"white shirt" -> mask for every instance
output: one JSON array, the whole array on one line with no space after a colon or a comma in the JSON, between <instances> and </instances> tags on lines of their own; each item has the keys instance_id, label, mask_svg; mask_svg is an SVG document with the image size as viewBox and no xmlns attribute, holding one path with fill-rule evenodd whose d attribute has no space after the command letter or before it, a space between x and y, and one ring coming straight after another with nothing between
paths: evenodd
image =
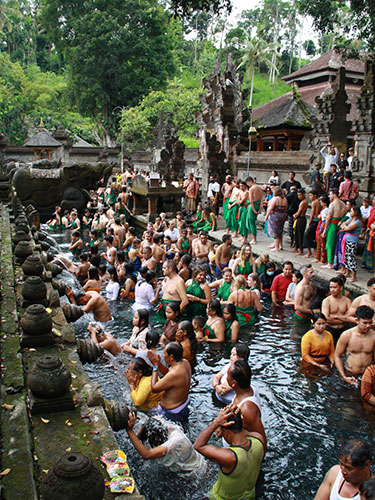
<instances>
[{"instance_id":1,"label":"white shirt","mask_svg":"<svg viewBox=\"0 0 375 500\"><path fill-rule=\"evenodd\" d=\"M360 208L361 214L363 219L364 218L369 218L371 208L370 204L367 208L362 205Z\"/></svg>"},{"instance_id":2,"label":"white shirt","mask_svg":"<svg viewBox=\"0 0 375 500\"><path fill-rule=\"evenodd\" d=\"M107 300L117 300L120 288L120 286L118 282L112 282L109 282L106 287L106 296Z\"/></svg>"},{"instance_id":3,"label":"white shirt","mask_svg":"<svg viewBox=\"0 0 375 500\"><path fill-rule=\"evenodd\" d=\"M207 192L207 196L208 198L213 197L215 197L216 193L219 193L220 189L220 187L219 183L215 182L213 183L209 183Z\"/></svg>"},{"instance_id":4,"label":"white shirt","mask_svg":"<svg viewBox=\"0 0 375 500\"><path fill-rule=\"evenodd\" d=\"M171 238L172 242L178 239L180 236L179 230L176 228L172 231L168 228L164 233L165 236L169 236Z\"/></svg>"},{"instance_id":5,"label":"white shirt","mask_svg":"<svg viewBox=\"0 0 375 500\"><path fill-rule=\"evenodd\" d=\"M335 156L325 152L324 151L326 147L325 146L320 150L320 154L323 156L325 163L324 167L323 172L327 172L326 173L331 171L331 165L333 164L337 164L339 157L339 152L337 148L336 147L334 148L335 152Z\"/></svg>"},{"instance_id":6,"label":"white shirt","mask_svg":"<svg viewBox=\"0 0 375 500\"><path fill-rule=\"evenodd\" d=\"M135 287L135 302L133 306L135 310L144 309L152 310L152 306L150 302L154 300L155 296L155 292L151 284L144 281L141 284L137 283Z\"/></svg>"}]
</instances>

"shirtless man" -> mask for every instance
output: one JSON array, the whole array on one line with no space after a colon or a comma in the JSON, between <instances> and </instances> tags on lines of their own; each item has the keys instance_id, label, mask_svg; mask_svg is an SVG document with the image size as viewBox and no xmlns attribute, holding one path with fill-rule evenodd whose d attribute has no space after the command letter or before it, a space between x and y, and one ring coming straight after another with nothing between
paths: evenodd
<instances>
[{"instance_id":1,"label":"shirtless man","mask_svg":"<svg viewBox=\"0 0 375 500\"><path fill-rule=\"evenodd\" d=\"M120 199L123 206L127 206L127 205L129 198L130 194L128 193L127 188L126 186L122 186L121 191L118 197Z\"/></svg>"},{"instance_id":2,"label":"shirtless man","mask_svg":"<svg viewBox=\"0 0 375 500\"><path fill-rule=\"evenodd\" d=\"M101 322L106 322L112 319L109 307L102 296L98 292L92 291L86 291L80 290L75 293L68 285L65 289L66 294L69 300L72 304L84 306L82 308L83 312L87 313L92 311L94 316L94 320Z\"/></svg>"},{"instance_id":3,"label":"shirtless man","mask_svg":"<svg viewBox=\"0 0 375 500\"><path fill-rule=\"evenodd\" d=\"M338 228L338 224L347 211L345 203L340 200L338 196L338 192L337 188L332 188L329 192L330 203L325 225L325 229L323 230L322 237L326 238L327 264L321 267L326 268L332 269L334 260L334 254L337 240Z\"/></svg>"},{"instance_id":4,"label":"shirtless man","mask_svg":"<svg viewBox=\"0 0 375 500\"><path fill-rule=\"evenodd\" d=\"M90 267L90 264L89 257L88 253L83 253L79 256L80 264L75 272L75 274L78 280L82 286L85 284L88 278L88 271Z\"/></svg>"},{"instance_id":5,"label":"shirtless man","mask_svg":"<svg viewBox=\"0 0 375 500\"><path fill-rule=\"evenodd\" d=\"M250 242L252 244L256 244L257 228L256 224L257 216L261 209L261 203L263 196L263 192L259 185L258 186L252 176L249 176L246 181L249 188L249 199L250 203L249 208L249 220L248 218L249 226L249 231L252 238Z\"/></svg>"},{"instance_id":6,"label":"shirtless man","mask_svg":"<svg viewBox=\"0 0 375 500\"><path fill-rule=\"evenodd\" d=\"M340 447L339 460L339 464L334 466L329 470L317 492L314 500L347 499L351 499L356 500L360 498L359 493L361 485L372 476L370 468L371 460L371 447L366 443L358 439L354 439L347 442Z\"/></svg>"},{"instance_id":7,"label":"shirtless man","mask_svg":"<svg viewBox=\"0 0 375 500\"><path fill-rule=\"evenodd\" d=\"M222 186L221 190L223 197L223 217L225 221L227 220L228 212L228 205L229 201L232 191L235 186L235 185L232 181L232 177L228 174L225 179L225 182Z\"/></svg>"},{"instance_id":8,"label":"shirtless man","mask_svg":"<svg viewBox=\"0 0 375 500\"><path fill-rule=\"evenodd\" d=\"M210 274L209 262L208 255L212 248L212 243L208 239L208 235L207 231L201 231L199 237L196 242L194 242L193 250L193 254L196 260L195 264L201 266Z\"/></svg>"},{"instance_id":9,"label":"shirtless man","mask_svg":"<svg viewBox=\"0 0 375 500\"><path fill-rule=\"evenodd\" d=\"M114 239L112 235L108 235L104 237L104 241L106 246L106 254L105 252L101 253L101 257L102 257L106 260L108 264L114 266L115 264L116 257L117 251L113 243Z\"/></svg>"},{"instance_id":10,"label":"shirtless man","mask_svg":"<svg viewBox=\"0 0 375 500\"><path fill-rule=\"evenodd\" d=\"M177 274L177 270L176 263L171 260L166 260L163 264L162 270L165 277L164 281L163 290L163 295L160 304L159 309L159 313L163 316L165 316L165 309L166 305L170 302L178 302L180 305L180 311L182 312L188 304L188 300L185 289L185 283L183 279Z\"/></svg>"},{"instance_id":11,"label":"shirtless man","mask_svg":"<svg viewBox=\"0 0 375 500\"><path fill-rule=\"evenodd\" d=\"M232 403L240 409L243 419L244 428L250 432L258 432L264 439L264 448L266 451L267 443L264 427L261 418L261 410L259 393L251 385L251 378L252 374L251 369L247 362L243 360L239 360L230 366L227 373L227 381L229 386L234 390L235 394Z\"/></svg>"},{"instance_id":12,"label":"shirtless man","mask_svg":"<svg viewBox=\"0 0 375 500\"><path fill-rule=\"evenodd\" d=\"M230 210L237 211L237 206L238 202L241 192L239 183L237 182L232 190L230 198L228 204L228 216L226 226L226 232L234 231L234 237L238 236L238 221L233 217Z\"/></svg>"},{"instance_id":13,"label":"shirtless man","mask_svg":"<svg viewBox=\"0 0 375 500\"><path fill-rule=\"evenodd\" d=\"M121 222L120 217L115 217L111 226L114 232L114 235L119 239L120 243L120 248L123 244L125 239L126 234L126 230L125 229L121 224Z\"/></svg>"},{"instance_id":14,"label":"shirtless man","mask_svg":"<svg viewBox=\"0 0 375 500\"><path fill-rule=\"evenodd\" d=\"M316 234L317 226L319 221L318 217L322 208L318 199L318 191L314 189L310 190L311 212L310 217L307 224L307 228L304 235L303 240L303 248L307 248L307 253L305 258L313 257L312 248L316 248Z\"/></svg>"},{"instance_id":15,"label":"shirtless man","mask_svg":"<svg viewBox=\"0 0 375 500\"><path fill-rule=\"evenodd\" d=\"M178 422L187 418L189 414L189 410L188 406L189 402L189 393L191 378L191 367L189 362L183 358L183 350L181 345L177 342L170 342L164 349L163 353L165 362L171 367L162 379L158 380L158 374L159 368L164 369L161 366L160 355L152 351L148 351L149 358L154 365L151 383L152 392L157 393L163 392L160 403L157 408L157 412L166 418L173 421Z\"/></svg>"},{"instance_id":16,"label":"shirtless man","mask_svg":"<svg viewBox=\"0 0 375 500\"><path fill-rule=\"evenodd\" d=\"M182 212L178 211L176 214L176 225L178 230L181 236L182 229L186 228L187 226L187 225L184 219L183 220Z\"/></svg>"},{"instance_id":17,"label":"shirtless man","mask_svg":"<svg viewBox=\"0 0 375 500\"><path fill-rule=\"evenodd\" d=\"M144 247L150 247L152 250L153 244L153 233L151 230L147 230L144 234L144 238L141 243L141 249L143 250Z\"/></svg>"},{"instance_id":18,"label":"shirtless man","mask_svg":"<svg viewBox=\"0 0 375 500\"><path fill-rule=\"evenodd\" d=\"M329 283L330 295L323 300L322 305L322 313L326 316L327 322L327 329L333 336L336 343L340 336L345 330L347 327L347 317L351 304L351 300L347 297L341 295L343 288L342 280L338 277L331 278Z\"/></svg>"},{"instance_id":19,"label":"shirtless man","mask_svg":"<svg viewBox=\"0 0 375 500\"><path fill-rule=\"evenodd\" d=\"M144 246L142 250L143 257L142 266L147 267L149 270L154 271L156 270L156 261L152 254L152 248L148 246Z\"/></svg>"},{"instance_id":20,"label":"shirtless man","mask_svg":"<svg viewBox=\"0 0 375 500\"><path fill-rule=\"evenodd\" d=\"M357 326L344 332L339 339L335 350L334 359L336 367L344 381L350 385L357 387L359 382L356 376L362 375L367 367L374 362L375 340L375 332L372 328L374 311L369 307L364 305L358 307L356 312ZM344 353L346 356L345 367L341 357Z\"/></svg>"},{"instance_id":21,"label":"shirtless man","mask_svg":"<svg viewBox=\"0 0 375 500\"><path fill-rule=\"evenodd\" d=\"M194 233L194 227L192 225L188 225L187 228L187 237L189 240L191 244L191 248L192 248L192 244L195 239L197 239L198 236Z\"/></svg>"},{"instance_id":22,"label":"shirtless man","mask_svg":"<svg viewBox=\"0 0 375 500\"><path fill-rule=\"evenodd\" d=\"M356 316L356 311L359 306L366 305L370 307L371 309L375 310L375 277L371 277L367 282L368 294L365 294L358 297L353 301L349 309L348 314L347 321L351 323L357 323Z\"/></svg>"},{"instance_id":23,"label":"shirtless man","mask_svg":"<svg viewBox=\"0 0 375 500\"><path fill-rule=\"evenodd\" d=\"M224 234L222 238L222 243L217 249L215 258L216 268L216 275L218 279L222 277L222 272L224 268L228 267L228 264L231 257L231 249L232 239L230 234Z\"/></svg>"},{"instance_id":24,"label":"shirtless man","mask_svg":"<svg viewBox=\"0 0 375 500\"><path fill-rule=\"evenodd\" d=\"M231 206L232 206L234 210L239 210L236 220L238 216L238 230L240 233L240 239L242 236L242 242L245 243L247 242L248 231L247 224L247 212L249 204L249 192L248 187L245 181L239 181L240 191L238 198Z\"/></svg>"},{"instance_id":25,"label":"shirtless man","mask_svg":"<svg viewBox=\"0 0 375 500\"><path fill-rule=\"evenodd\" d=\"M104 329L99 325L90 322L87 329L90 333L91 340L101 346L110 353L115 356L121 352L121 348L113 336L109 333L104 331Z\"/></svg>"},{"instance_id":26,"label":"shirtless man","mask_svg":"<svg viewBox=\"0 0 375 500\"><path fill-rule=\"evenodd\" d=\"M309 264L302 267L300 271L304 278L297 284L295 291L295 312L293 316L296 326L304 327L311 326L311 320L312 316L311 303L316 294L316 289L312 282L315 275L312 265Z\"/></svg>"},{"instance_id":27,"label":"shirtless man","mask_svg":"<svg viewBox=\"0 0 375 500\"><path fill-rule=\"evenodd\" d=\"M305 190L301 188L302 189L298 189L298 198L300 201L299 206L297 212L292 216L295 220L294 229L294 247L293 253L296 253L298 255L303 255L303 240L306 224L306 217L305 215L308 207L308 203L305 194Z\"/></svg>"},{"instance_id":28,"label":"shirtless man","mask_svg":"<svg viewBox=\"0 0 375 500\"><path fill-rule=\"evenodd\" d=\"M153 237L152 252L154 258L156 262L156 270L158 273L161 269L161 266L165 259L165 250L161 247L161 243L163 240L163 235L161 234L156 233Z\"/></svg>"}]
</instances>

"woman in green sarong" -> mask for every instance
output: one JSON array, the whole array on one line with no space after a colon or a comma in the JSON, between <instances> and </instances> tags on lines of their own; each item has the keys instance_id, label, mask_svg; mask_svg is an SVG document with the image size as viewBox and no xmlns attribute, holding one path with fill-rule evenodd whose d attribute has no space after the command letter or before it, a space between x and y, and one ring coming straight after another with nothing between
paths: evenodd
<instances>
[{"instance_id":1,"label":"woman in green sarong","mask_svg":"<svg viewBox=\"0 0 375 500\"><path fill-rule=\"evenodd\" d=\"M221 279L214 282L209 285L210 289L215 288L217 289L217 297L220 299L221 303L225 303L228 299L230 295L231 291L231 287L233 280L233 274L231 268L228 267L223 269L223 274Z\"/></svg>"},{"instance_id":2,"label":"woman in green sarong","mask_svg":"<svg viewBox=\"0 0 375 500\"><path fill-rule=\"evenodd\" d=\"M260 313L263 309L258 295L253 291L246 289L246 280L244 276L239 275L235 279L232 287L233 291L228 299L228 303L234 304L236 308L236 311L240 327L247 325L252 325L256 322L258 313Z\"/></svg>"},{"instance_id":3,"label":"woman in green sarong","mask_svg":"<svg viewBox=\"0 0 375 500\"><path fill-rule=\"evenodd\" d=\"M186 293L189 300L189 303L184 312L184 316L188 318L192 318L196 316L205 316L207 305L211 299L211 291L206 281L206 272L204 268L199 266L194 269L192 276L192 279L186 282Z\"/></svg>"},{"instance_id":4,"label":"woman in green sarong","mask_svg":"<svg viewBox=\"0 0 375 500\"><path fill-rule=\"evenodd\" d=\"M177 242L177 246L178 250L184 254L190 254L191 252L191 242L189 238L187 236L187 228L185 228L181 230L181 235Z\"/></svg>"},{"instance_id":5,"label":"woman in green sarong","mask_svg":"<svg viewBox=\"0 0 375 500\"><path fill-rule=\"evenodd\" d=\"M225 342L225 323L223 317L220 301L218 299L214 299L209 302L207 308L207 312L208 318L202 330L204 335L204 340L208 342Z\"/></svg>"},{"instance_id":6,"label":"woman in green sarong","mask_svg":"<svg viewBox=\"0 0 375 500\"><path fill-rule=\"evenodd\" d=\"M205 221L205 222L204 226L199 229L209 232L213 230L216 230L216 215L208 209L206 209L205 208L203 217Z\"/></svg>"},{"instance_id":7,"label":"woman in green sarong","mask_svg":"<svg viewBox=\"0 0 375 500\"><path fill-rule=\"evenodd\" d=\"M238 340L239 328L239 322L237 317L236 310L234 304L226 304L223 308L223 318L225 322L225 339L228 341L235 342Z\"/></svg>"},{"instance_id":8,"label":"woman in green sarong","mask_svg":"<svg viewBox=\"0 0 375 500\"><path fill-rule=\"evenodd\" d=\"M252 273L256 267L254 258L252 252L251 246L248 242L242 245L239 258L237 258L234 264L233 269L234 274L243 275L247 279L248 275Z\"/></svg>"},{"instance_id":9,"label":"woman in green sarong","mask_svg":"<svg viewBox=\"0 0 375 500\"><path fill-rule=\"evenodd\" d=\"M194 230L195 231L204 225L203 214L203 208L201 203L198 203L197 209L196 218L192 223Z\"/></svg>"}]
</instances>

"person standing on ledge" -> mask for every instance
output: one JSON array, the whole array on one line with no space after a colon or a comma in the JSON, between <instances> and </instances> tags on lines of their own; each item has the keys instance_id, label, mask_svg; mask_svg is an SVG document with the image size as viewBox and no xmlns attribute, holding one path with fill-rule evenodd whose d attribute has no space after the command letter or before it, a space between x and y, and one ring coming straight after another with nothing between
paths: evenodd
<instances>
[{"instance_id":1,"label":"person standing on ledge","mask_svg":"<svg viewBox=\"0 0 375 500\"><path fill-rule=\"evenodd\" d=\"M303 247L308 249L305 258L313 257L312 249L316 249L316 232L319 220L319 215L321 211L321 207L320 203L318 199L318 191L315 189L311 189L310 193L311 207L311 213L303 239Z\"/></svg>"},{"instance_id":2,"label":"person standing on ledge","mask_svg":"<svg viewBox=\"0 0 375 500\"><path fill-rule=\"evenodd\" d=\"M298 190L298 197L300 201L298 210L293 216L295 220L294 225L294 241L295 249L292 251L298 255L303 255L303 239L305 231L306 225L306 217L305 215L308 207L308 203L305 194L305 190L302 188Z\"/></svg>"},{"instance_id":3,"label":"person standing on ledge","mask_svg":"<svg viewBox=\"0 0 375 500\"><path fill-rule=\"evenodd\" d=\"M290 171L289 174L289 180L282 183L281 188L281 189L286 190L286 194L289 194L291 187L293 186L297 188L297 190L301 188L302 187L300 182L296 180L295 179L295 173L294 171Z\"/></svg>"},{"instance_id":4,"label":"person standing on ledge","mask_svg":"<svg viewBox=\"0 0 375 500\"><path fill-rule=\"evenodd\" d=\"M233 190L235 186L235 185L232 181L232 177L228 174L225 179L225 183L222 186L221 191L223 195L223 217L226 222L227 220L229 211L228 204Z\"/></svg>"},{"instance_id":5,"label":"person standing on ledge","mask_svg":"<svg viewBox=\"0 0 375 500\"><path fill-rule=\"evenodd\" d=\"M209 498L217 500L240 500L245 498L251 500L255 499L255 487L260 470L264 452L264 441L262 436L256 432L250 433L244 430L242 418L240 413L234 413L235 405L230 405L220 411L218 416L214 420L200 435L194 443L194 449L207 458L219 465L219 476L209 493ZM213 433L220 434L230 446L222 449L208 443Z\"/></svg>"},{"instance_id":6,"label":"person standing on ledge","mask_svg":"<svg viewBox=\"0 0 375 500\"><path fill-rule=\"evenodd\" d=\"M338 194L338 189L332 188L329 192L330 203L328 213L326 219L325 227L322 234L323 238L326 238L327 264L321 267L326 268L333 269L334 255L337 240L338 230L338 224L346 213L346 206L344 202L340 200Z\"/></svg>"},{"instance_id":7,"label":"person standing on ledge","mask_svg":"<svg viewBox=\"0 0 375 500\"><path fill-rule=\"evenodd\" d=\"M207 193L207 204L212 212L214 212L216 216L218 216L219 208L219 202L220 184L218 183L213 175L210 175Z\"/></svg>"},{"instance_id":8,"label":"person standing on ledge","mask_svg":"<svg viewBox=\"0 0 375 500\"><path fill-rule=\"evenodd\" d=\"M249 187L249 203L250 203L247 214L247 227L252 238L250 242L252 244L256 244L257 228L256 223L258 215L261 209L261 203L263 196L263 192L261 188L256 183L252 176L247 178L246 182Z\"/></svg>"},{"instance_id":9,"label":"person standing on ledge","mask_svg":"<svg viewBox=\"0 0 375 500\"><path fill-rule=\"evenodd\" d=\"M185 205L185 209L189 215L195 213L196 209L196 203L200 187L199 183L195 179L193 173L190 173L188 179L186 179L183 185L183 188L185 192L185 198L186 200Z\"/></svg>"}]
</instances>

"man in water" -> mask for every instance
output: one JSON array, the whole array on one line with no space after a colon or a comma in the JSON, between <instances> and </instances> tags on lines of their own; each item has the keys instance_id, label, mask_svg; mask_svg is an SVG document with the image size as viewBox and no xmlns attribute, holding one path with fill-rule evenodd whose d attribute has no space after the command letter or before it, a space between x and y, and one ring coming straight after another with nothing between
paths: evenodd
<instances>
[{"instance_id":1,"label":"man in water","mask_svg":"<svg viewBox=\"0 0 375 500\"><path fill-rule=\"evenodd\" d=\"M102 296L98 292L94 291L87 291L79 290L78 292L74 293L72 289L68 286L66 286L65 291L67 296L69 300L72 304L84 306L82 308L83 312L87 313L92 311L94 315L94 320L101 322L106 322L112 319L109 307Z\"/></svg>"},{"instance_id":2,"label":"man in water","mask_svg":"<svg viewBox=\"0 0 375 500\"><path fill-rule=\"evenodd\" d=\"M169 469L170 471L190 480L203 479L207 469L207 464L200 454L195 451L191 442L183 432L180 426L164 422L157 418L150 418L142 424L137 433L134 432L134 427L137 418L135 413L130 413L128 418L127 431L129 438L139 454L146 460L155 459L157 463ZM148 442L152 449L147 448L143 442Z\"/></svg>"},{"instance_id":3,"label":"man in water","mask_svg":"<svg viewBox=\"0 0 375 500\"><path fill-rule=\"evenodd\" d=\"M195 442L194 447L201 454L219 465L219 476L209 493L209 498L218 500L227 499L235 500L255 498L255 487L261 466L264 453L264 441L262 436L256 432L250 433L243 428L243 421L240 413L233 413L234 407L230 406L221 410L219 414L214 420L200 435ZM213 433L219 434L229 443L229 447L222 449L208 443Z\"/></svg>"},{"instance_id":4,"label":"man in water","mask_svg":"<svg viewBox=\"0 0 375 500\"><path fill-rule=\"evenodd\" d=\"M353 439L344 444L340 449L339 460L339 464L334 466L329 470L317 492L314 500L336 500L343 499L360 500L359 492L361 485L371 477L370 467L372 455L370 446L365 442L361 440Z\"/></svg>"},{"instance_id":5,"label":"man in water","mask_svg":"<svg viewBox=\"0 0 375 500\"><path fill-rule=\"evenodd\" d=\"M158 372L160 367L162 373L165 369L161 364L160 355L152 351L148 351L149 358L154 365L151 383L152 392L157 393L163 392L160 404L156 408L158 413L170 420L178 422L186 419L189 414L189 393L191 378L191 367L189 362L182 357L183 351L181 344L177 342L170 342L163 350L164 360L170 367L162 379L158 380Z\"/></svg>"},{"instance_id":6,"label":"man in water","mask_svg":"<svg viewBox=\"0 0 375 500\"><path fill-rule=\"evenodd\" d=\"M285 300L287 290L289 285L292 281L293 265L291 261L285 261L282 268L282 273L276 276L272 283L271 290L272 304L277 305Z\"/></svg>"},{"instance_id":7,"label":"man in water","mask_svg":"<svg viewBox=\"0 0 375 500\"><path fill-rule=\"evenodd\" d=\"M104 237L104 241L106 246L106 252L102 252L101 255L106 261L109 265L114 266L115 266L115 263L117 251L115 245L114 247L113 241L114 239L112 235L108 235Z\"/></svg>"},{"instance_id":8,"label":"man in water","mask_svg":"<svg viewBox=\"0 0 375 500\"><path fill-rule=\"evenodd\" d=\"M256 244L257 228L256 223L257 217L261 209L261 203L263 196L263 192L259 185L257 185L253 177L249 176L246 180L246 182L249 187L249 200L250 204L248 210L248 214L247 225L251 238L250 244Z\"/></svg>"},{"instance_id":9,"label":"man in water","mask_svg":"<svg viewBox=\"0 0 375 500\"><path fill-rule=\"evenodd\" d=\"M325 225L325 228L321 236L326 239L327 261L328 263L321 267L332 269L334 260L334 254L337 240L338 230L338 224L345 215L347 210L345 203L340 200L338 194L338 190L334 188L329 191L330 203Z\"/></svg>"},{"instance_id":10,"label":"man in water","mask_svg":"<svg viewBox=\"0 0 375 500\"><path fill-rule=\"evenodd\" d=\"M228 265L231 255L231 248L232 240L231 235L225 233L222 237L222 244L217 248L216 253L215 259L216 267L216 274L218 279L222 277L222 272Z\"/></svg>"},{"instance_id":11,"label":"man in water","mask_svg":"<svg viewBox=\"0 0 375 500\"><path fill-rule=\"evenodd\" d=\"M348 314L347 321L351 323L357 323L356 316L356 312L358 307L364 305L368 305L371 309L375 310L375 277L371 277L367 282L368 293L360 296L355 299L352 303L349 309Z\"/></svg>"},{"instance_id":12,"label":"man in water","mask_svg":"<svg viewBox=\"0 0 375 500\"><path fill-rule=\"evenodd\" d=\"M267 442L265 432L261 418L261 406L259 394L257 390L251 386L251 380L252 374L251 369L247 362L242 360L238 360L228 369L227 376L228 385L234 390L235 394L232 403L240 408L243 419L244 427L247 431L259 433L262 437L262 441L264 445L264 451L266 450Z\"/></svg>"},{"instance_id":13,"label":"man in water","mask_svg":"<svg viewBox=\"0 0 375 500\"><path fill-rule=\"evenodd\" d=\"M369 306L359 306L356 312L357 326L342 333L337 343L334 358L336 367L344 381L350 385L357 387L359 384L357 377L362 375L367 367L374 363L375 339L375 331L372 329L374 312ZM346 355L345 366L341 358L344 354Z\"/></svg>"},{"instance_id":14,"label":"man in water","mask_svg":"<svg viewBox=\"0 0 375 500\"><path fill-rule=\"evenodd\" d=\"M152 252L152 248L148 246L144 246L142 250L143 257L142 266L146 267L150 270L155 271L156 269L156 260L153 256Z\"/></svg>"},{"instance_id":15,"label":"man in water","mask_svg":"<svg viewBox=\"0 0 375 500\"><path fill-rule=\"evenodd\" d=\"M312 265L310 264L303 266L300 270L303 278L297 285L295 291L295 312L293 316L296 326L300 326L303 327L311 325L312 312L311 307L311 303L316 294L316 288L313 284L312 281L315 275Z\"/></svg>"},{"instance_id":16,"label":"man in water","mask_svg":"<svg viewBox=\"0 0 375 500\"><path fill-rule=\"evenodd\" d=\"M327 329L333 336L336 343L340 336L346 330L347 329L347 317L351 304L350 299L342 294L343 286L342 280L338 277L331 278L329 283L330 295L323 300L322 305L322 312L325 316L327 320Z\"/></svg>"},{"instance_id":17,"label":"man in water","mask_svg":"<svg viewBox=\"0 0 375 500\"><path fill-rule=\"evenodd\" d=\"M180 304L180 311L182 312L188 304L188 298L187 298L184 280L177 274L177 269L176 264L173 260L168 260L163 263L162 269L165 277L163 288L163 295L158 307L158 319L165 322L165 308L168 303L177 302Z\"/></svg>"},{"instance_id":18,"label":"man in water","mask_svg":"<svg viewBox=\"0 0 375 500\"><path fill-rule=\"evenodd\" d=\"M194 243L193 248L193 254L196 260L195 263L198 266L202 266L209 274L210 271L208 255L212 248L212 243L208 239L208 235L207 231L201 230L199 237Z\"/></svg>"},{"instance_id":19,"label":"man in water","mask_svg":"<svg viewBox=\"0 0 375 500\"><path fill-rule=\"evenodd\" d=\"M101 325L95 324L90 322L87 329L90 333L91 340L101 346L110 353L115 356L121 352L121 348L113 336L109 333L104 331Z\"/></svg>"}]
</instances>

